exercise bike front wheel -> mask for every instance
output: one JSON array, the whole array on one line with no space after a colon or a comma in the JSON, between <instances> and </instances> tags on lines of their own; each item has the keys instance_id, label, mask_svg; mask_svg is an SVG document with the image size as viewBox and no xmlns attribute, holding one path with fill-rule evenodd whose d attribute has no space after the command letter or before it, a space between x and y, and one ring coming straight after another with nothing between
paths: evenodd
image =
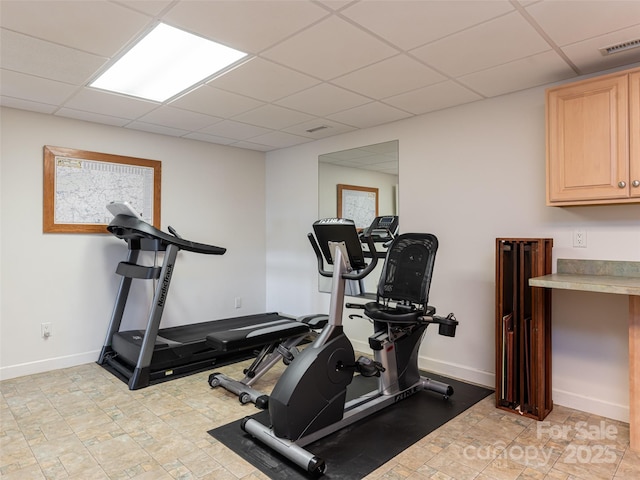
<instances>
[{"instance_id":1,"label":"exercise bike front wheel","mask_svg":"<svg viewBox=\"0 0 640 480\"><path fill-rule=\"evenodd\" d=\"M241 429L272 449L287 458L300 467L306 470L314 476L318 476L323 475L326 471L326 464L324 460L320 458L289 440L277 437L274 435L272 430L251 417L245 417L241 422Z\"/></svg>"}]
</instances>

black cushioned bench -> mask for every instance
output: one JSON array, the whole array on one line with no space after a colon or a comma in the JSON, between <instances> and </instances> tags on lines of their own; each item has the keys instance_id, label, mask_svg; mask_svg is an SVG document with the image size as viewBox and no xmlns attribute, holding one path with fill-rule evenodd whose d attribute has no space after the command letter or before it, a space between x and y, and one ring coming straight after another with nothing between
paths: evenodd
<instances>
[{"instance_id":1,"label":"black cushioned bench","mask_svg":"<svg viewBox=\"0 0 640 480\"><path fill-rule=\"evenodd\" d=\"M229 325L227 329L215 331L206 336L206 345L211 348L221 351L234 351L261 347L266 344L274 342L281 342L288 338L306 334L310 332L310 326L294 319L280 317L275 319L262 322L258 324L252 323L243 324L237 321Z\"/></svg>"}]
</instances>

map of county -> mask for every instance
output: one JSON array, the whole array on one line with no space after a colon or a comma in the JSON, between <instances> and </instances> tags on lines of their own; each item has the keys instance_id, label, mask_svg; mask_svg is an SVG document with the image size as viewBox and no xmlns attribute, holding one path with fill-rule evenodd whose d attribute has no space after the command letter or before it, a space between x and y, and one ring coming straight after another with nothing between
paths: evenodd
<instances>
[{"instance_id":1,"label":"map of county","mask_svg":"<svg viewBox=\"0 0 640 480\"><path fill-rule=\"evenodd\" d=\"M113 217L105 208L110 201L128 201L141 215L145 221L152 223L153 213L154 168L148 167L55 156L55 204L54 215L55 223L78 224L105 224L110 222Z\"/></svg>"}]
</instances>

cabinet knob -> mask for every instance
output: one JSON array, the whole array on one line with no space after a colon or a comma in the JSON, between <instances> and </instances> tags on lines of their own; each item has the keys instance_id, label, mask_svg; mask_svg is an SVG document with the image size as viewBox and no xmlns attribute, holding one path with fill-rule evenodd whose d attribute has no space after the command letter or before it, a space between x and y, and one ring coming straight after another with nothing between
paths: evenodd
<instances>
[{"instance_id":1,"label":"cabinet knob","mask_svg":"<svg viewBox=\"0 0 640 480\"><path fill-rule=\"evenodd\" d=\"M626 186L626 182L624 181L619 181L618 183L618 187L621 188L625 188Z\"/></svg>"},{"instance_id":2,"label":"cabinet knob","mask_svg":"<svg viewBox=\"0 0 640 480\"><path fill-rule=\"evenodd\" d=\"M638 187L640 186L640 180L635 180L632 182L632 186L637 188Z\"/></svg>"}]
</instances>

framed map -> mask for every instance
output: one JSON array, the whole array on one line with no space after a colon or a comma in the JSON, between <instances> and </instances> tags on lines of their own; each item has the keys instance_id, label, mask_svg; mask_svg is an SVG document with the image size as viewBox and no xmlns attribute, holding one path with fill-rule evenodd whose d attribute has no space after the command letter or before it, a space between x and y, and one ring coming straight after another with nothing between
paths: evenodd
<instances>
[{"instance_id":1,"label":"framed map","mask_svg":"<svg viewBox=\"0 0 640 480\"><path fill-rule=\"evenodd\" d=\"M161 161L151 160L51 146L44 146L44 191L43 232L48 233L107 233L106 227L113 217L106 208L107 204L113 201L127 201L149 223L160 229L160 203Z\"/></svg>"},{"instance_id":2,"label":"framed map","mask_svg":"<svg viewBox=\"0 0 640 480\"><path fill-rule=\"evenodd\" d=\"M360 230L370 226L375 217L378 216L378 188L374 188L341 184L338 184L337 207L337 217L349 219L354 221L358 230Z\"/></svg>"}]
</instances>

